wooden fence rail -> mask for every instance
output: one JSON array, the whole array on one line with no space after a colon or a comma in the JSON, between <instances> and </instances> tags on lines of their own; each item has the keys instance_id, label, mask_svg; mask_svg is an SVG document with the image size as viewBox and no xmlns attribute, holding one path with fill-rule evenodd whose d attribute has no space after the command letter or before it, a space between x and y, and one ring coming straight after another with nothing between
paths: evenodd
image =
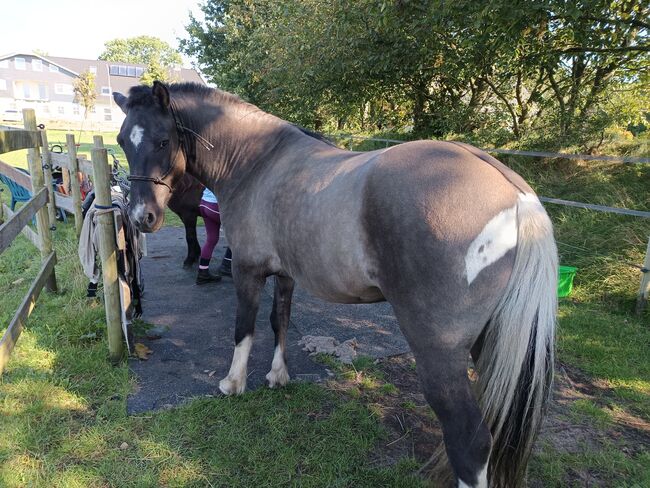
<instances>
[{"instance_id":1,"label":"wooden fence rail","mask_svg":"<svg viewBox=\"0 0 650 488\"><path fill-rule=\"evenodd\" d=\"M0 254L4 251L23 230L32 219L36 216L39 248L41 255L41 268L18 309L9 324L0 342L0 374L3 372L12 351L27 319L30 315L41 292L44 287L52 292L56 292L57 288L55 271L56 255L52 247L51 231L51 222L47 210L48 190L45 186L44 170L40 156L41 135L37 130L34 109L24 109L23 114L25 130L0 130L0 153L23 149L28 149L31 178L29 186L24 186L32 191L32 198L17 212L9 214L9 219L0 226ZM10 177L15 176L20 172L9 170L3 165L0 171Z\"/></svg>"}]
</instances>

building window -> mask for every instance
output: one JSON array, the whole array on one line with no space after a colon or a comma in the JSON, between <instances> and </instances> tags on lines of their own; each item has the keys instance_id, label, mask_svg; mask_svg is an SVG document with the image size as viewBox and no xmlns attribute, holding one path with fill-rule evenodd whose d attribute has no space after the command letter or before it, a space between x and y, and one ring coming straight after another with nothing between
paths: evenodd
<instances>
[{"instance_id":1,"label":"building window","mask_svg":"<svg viewBox=\"0 0 650 488\"><path fill-rule=\"evenodd\" d=\"M57 109L58 113L58 114L62 115L65 114L65 107L63 105L59 105Z\"/></svg>"},{"instance_id":2,"label":"building window","mask_svg":"<svg viewBox=\"0 0 650 488\"><path fill-rule=\"evenodd\" d=\"M5 79L0 79L0 90L5 91L3 90L7 90L7 83Z\"/></svg>"},{"instance_id":3,"label":"building window","mask_svg":"<svg viewBox=\"0 0 650 488\"><path fill-rule=\"evenodd\" d=\"M0 68L9 68L9 63L7 59L3 59L5 60L0 60Z\"/></svg>"},{"instance_id":4,"label":"building window","mask_svg":"<svg viewBox=\"0 0 650 488\"><path fill-rule=\"evenodd\" d=\"M73 88L73 86L69 84L57 83L55 85L55 93L59 95L71 95L74 93Z\"/></svg>"},{"instance_id":5,"label":"building window","mask_svg":"<svg viewBox=\"0 0 650 488\"><path fill-rule=\"evenodd\" d=\"M48 98L48 89L47 85L43 84L39 84L39 99L43 100L47 100Z\"/></svg>"},{"instance_id":6,"label":"building window","mask_svg":"<svg viewBox=\"0 0 650 488\"><path fill-rule=\"evenodd\" d=\"M20 70L25 70L26 68L26 63L24 58L21 58L18 57L14 58L14 63L15 69Z\"/></svg>"},{"instance_id":7,"label":"building window","mask_svg":"<svg viewBox=\"0 0 650 488\"><path fill-rule=\"evenodd\" d=\"M88 71L93 74L96 74L97 72L97 67L95 66L90 66Z\"/></svg>"},{"instance_id":8,"label":"building window","mask_svg":"<svg viewBox=\"0 0 650 488\"><path fill-rule=\"evenodd\" d=\"M75 115L79 115L80 113L80 105L76 103L74 104L73 105L73 114Z\"/></svg>"},{"instance_id":9,"label":"building window","mask_svg":"<svg viewBox=\"0 0 650 488\"><path fill-rule=\"evenodd\" d=\"M55 65L51 64L49 66L49 71L52 72L59 72L59 67Z\"/></svg>"},{"instance_id":10,"label":"building window","mask_svg":"<svg viewBox=\"0 0 650 488\"><path fill-rule=\"evenodd\" d=\"M23 83L23 94L25 99L30 99L31 97L30 87L29 84L25 83Z\"/></svg>"},{"instance_id":11,"label":"building window","mask_svg":"<svg viewBox=\"0 0 650 488\"><path fill-rule=\"evenodd\" d=\"M140 77L142 76L144 72L144 68L138 67L136 69L136 77Z\"/></svg>"},{"instance_id":12,"label":"building window","mask_svg":"<svg viewBox=\"0 0 650 488\"><path fill-rule=\"evenodd\" d=\"M43 113L48 114L50 113L50 109L49 105L44 105L43 108Z\"/></svg>"},{"instance_id":13,"label":"building window","mask_svg":"<svg viewBox=\"0 0 650 488\"><path fill-rule=\"evenodd\" d=\"M128 76L133 77L137 76L136 75L136 68L132 66L130 66L127 68L127 72Z\"/></svg>"},{"instance_id":14,"label":"building window","mask_svg":"<svg viewBox=\"0 0 650 488\"><path fill-rule=\"evenodd\" d=\"M104 121L112 121L112 112L110 108L104 108Z\"/></svg>"},{"instance_id":15,"label":"building window","mask_svg":"<svg viewBox=\"0 0 650 488\"><path fill-rule=\"evenodd\" d=\"M127 67L125 66L119 66L119 75L122 76L126 76L127 74Z\"/></svg>"},{"instance_id":16,"label":"building window","mask_svg":"<svg viewBox=\"0 0 650 488\"><path fill-rule=\"evenodd\" d=\"M110 96L111 95L111 91L110 87L106 86L102 86L101 90L101 94L104 95Z\"/></svg>"},{"instance_id":17,"label":"building window","mask_svg":"<svg viewBox=\"0 0 650 488\"><path fill-rule=\"evenodd\" d=\"M95 114L96 112L96 107L94 106L92 106L89 110L90 113Z\"/></svg>"},{"instance_id":18,"label":"building window","mask_svg":"<svg viewBox=\"0 0 650 488\"><path fill-rule=\"evenodd\" d=\"M111 65L109 69L109 74L112 75L118 75L119 73L119 67L116 65Z\"/></svg>"},{"instance_id":19,"label":"building window","mask_svg":"<svg viewBox=\"0 0 650 488\"><path fill-rule=\"evenodd\" d=\"M43 65L42 60L38 59L33 59L32 62L32 70L35 71L43 71Z\"/></svg>"}]
</instances>

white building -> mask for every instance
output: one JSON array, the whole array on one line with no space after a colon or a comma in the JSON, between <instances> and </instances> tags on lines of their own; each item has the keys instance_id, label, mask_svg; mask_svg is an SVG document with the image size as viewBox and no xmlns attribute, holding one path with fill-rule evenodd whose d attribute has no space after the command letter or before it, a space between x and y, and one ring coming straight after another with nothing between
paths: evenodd
<instances>
[{"instance_id":1,"label":"white building","mask_svg":"<svg viewBox=\"0 0 650 488\"><path fill-rule=\"evenodd\" d=\"M22 108L34 108L38 122L62 128L79 128L84 118L84 107L74 101L73 80L86 71L94 72L97 94L95 106L88 114L84 128L91 130L114 130L120 126L124 118L123 114L113 101L111 92L116 91L126 94L131 86L138 85L147 65L109 62L105 61L55 57L32 54L14 53L0 57L0 124L22 121ZM177 67L170 72L170 79L177 81L189 81L205 84L196 70Z\"/></svg>"}]
</instances>

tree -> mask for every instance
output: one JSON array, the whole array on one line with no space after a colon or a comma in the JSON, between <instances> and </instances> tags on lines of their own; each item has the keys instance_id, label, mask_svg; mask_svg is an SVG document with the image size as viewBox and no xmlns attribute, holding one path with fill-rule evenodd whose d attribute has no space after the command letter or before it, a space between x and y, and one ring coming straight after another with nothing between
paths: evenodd
<instances>
[{"instance_id":1,"label":"tree","mask_svg":"<svg viewBox=\"0 0 650 488\"><path fill-rule=\"evenodd\" d=\"M73 87L75 96L74 98L74 102L84 106L84 117L81 125L79 137L81 137L81 133L89 111L95 106L97 96L95 80L95 74L87 71L80 74L73 82Z\"/></svg>"},{"instance_id":2,"label":"tree","mask_svg":"<svg viewBox=\"0 0 650 488\"><path fill-rule=\"evenodd\" d=\"M191 19L180 49L197 58L206 77L224 89L236 92L262 108L299 123L315 127L330 119L340 128L343 121L361 128L369 122L380 128L388 121L399 126L412 126L414 136L443 137L456 134L497 139L502 143L512 139L521 141L533 135L552 144L584 137L591 138L614 119L612 106L606 102L615 86L635 84L649 63L649 7L641 0L584 0L578 4L561 0L534 0L513 5L511 0L494 0L488 3L469 0L302 0L207 0L203 6L204 20Z\"/></svg>"},{"instance_id":3,"label":"tree","mask_svg":"<svg viewBox=\"0 0 650 488\"><path fill-rule=\"evenodd\" d=\"M174 81L170 73L171 69L182 62L181 56L167 43L155 37L147 36L141 36L125 39L116 39L106 42L104 51L98 59L109 61L127 63L144 64L148 66L140 79L143 84L152 85L155 80L167 82Z\"/></svg>"},{"instance_id":4,"label":"tree","mask_svg":"<svg viewBox=\"0 0 650 488\"><path fill-rule=\"evenodd\" d=\"M149 36L140 36L124 39L116 39L105 42L103 51L98 58L101 60L125 63L135 63L148 65L153 62L157 62L166 67L171 67L182 63L182 59L179 53L172 48L169 44L155 37Z\"/></svg>"}]
</instances>

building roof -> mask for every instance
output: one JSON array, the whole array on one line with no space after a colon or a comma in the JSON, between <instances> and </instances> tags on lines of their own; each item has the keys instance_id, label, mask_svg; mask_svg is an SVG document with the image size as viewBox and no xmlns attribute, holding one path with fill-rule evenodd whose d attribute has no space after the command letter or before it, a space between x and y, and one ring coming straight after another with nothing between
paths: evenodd
<instances>
[{"instance_id":1,"label":"building roof","mask_svg":"<svg viewBox=\"0 0 650 488\"><path fill-rule=\"evenodd\" d=\"M135 63L125 63L62 57L48 56L43 56L32 53L26 53L18 52L0 56L0 60L17 56L27 55L42 59L44 61L53 64L75 76L80 74L89 70L91 66L96 67L96 77L95 81L98 92L102 86L108 86L111 90L124 93L128 92L129 88L140 83L139 77L110 74L110 66L125 66L146 69L148 65ZM196 70L183 68L176 68L169 70L170 79L174 80L194 82L205 85L205 81L200 76Z\"/></svg>"}]
</instances>

